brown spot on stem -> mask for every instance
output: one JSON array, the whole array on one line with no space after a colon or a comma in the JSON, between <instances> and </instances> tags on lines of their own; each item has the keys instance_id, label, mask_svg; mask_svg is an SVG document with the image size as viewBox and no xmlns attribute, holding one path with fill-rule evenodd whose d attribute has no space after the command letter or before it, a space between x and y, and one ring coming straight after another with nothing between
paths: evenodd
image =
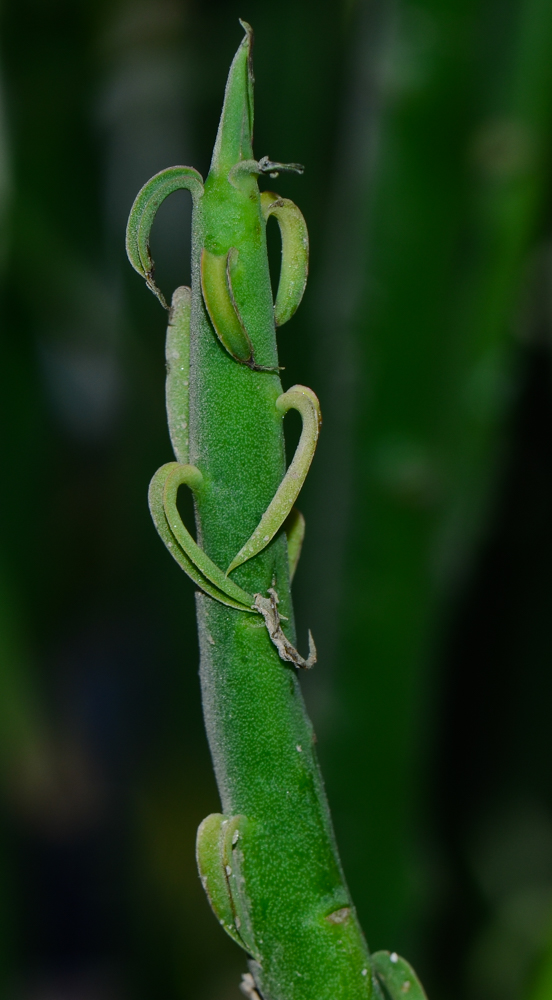
<instances>
[{"instance_id":1,"label":"brown spot on stem","mask_svg":"<svg viewBox=\"0 0 552 1000\"><path fill-rule=\"evenodd\" d=\"M345 922L349 917L351 913L350 907L342 907L332 913L325 918L329 923L336 924L340 924Z\"/></svg>"}]
</instances>

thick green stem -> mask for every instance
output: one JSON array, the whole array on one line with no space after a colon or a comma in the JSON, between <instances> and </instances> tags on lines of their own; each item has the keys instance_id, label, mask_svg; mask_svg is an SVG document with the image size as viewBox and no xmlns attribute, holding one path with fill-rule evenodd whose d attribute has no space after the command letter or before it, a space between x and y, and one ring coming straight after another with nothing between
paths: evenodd
<instances>
[{"instance_id":1,"label":"thick green stem","mask_svg":"<svg viewBox=\"0 0 552 1000\"><path fill-rule=\"evenodd\" d=\"M315 659L313 647L307 661L296 653L286 529L290 531L294 568L302 535L302 518L289 513L310 465L319 430L319 406L313 391L299 385L282 394L265 235L267 216L276 213L283 235L283 262L276 308L276 322L283 323L298 307L306 278L307 235L300 211L276 194L262 204L256 177L283 165L252 159L252 116L251 29L247 30L231 68L211 169L204 186L190 168L173 168L158 175L138 194L129 223L129 257L157 295L147 241L153 210L175 186L189 187L194 193L191 310L189 314L189 379L182 365L188 354L188 295L180 291L174 299L169 329L168 417L178 462L162 467L151 482L150 503L156 525L170 552L201 588L196 600L201 654L200 671L206 727L224 813L206 818L198 833L198 865L210 902L223 927L251 956L248 994L272 1000L365 1000L384 983L392 996L412 987L412 996L423 996L412 971L401 959L382 953L372 964L343 875L314 747L315 737L304 707L295 665L311 666ZM282 420L291 406L302 412L303 434L287 475ZM175 491L180 482L193 489L196 511L197 545L179 520Z\"/></svg>"},{"instance_id":2,"label":"thick green stem","mask_svg":"<svg viewBox=\"0 0 552 1000\"><path fill-rule=\"evenodd\" d=\"M224 814L248 816L242 863L254 943L255 978L262 993L273 998L369 996L368 957L342 874L314 749L314 735L304 707L295 669L281 660L261 619L227 608L201 593L197 599L201 652L201 678L206 725ZM190 457L203 474L206 486L197 496L198 529L205 552L222 567L228 565L256 528L285 474L283 419L275 404L282 391L279 375L238 364L214 336L202 298L199 277L199 248L206 247L221 255L236 246L242 270L235 287L244 326L249 333L256 363L276 368L278 363L263 214L255 176L245 173L237 186L228 180L229 162L224 131L217 140L218 160L205 186L205 195L194 218L190 390ZM274 583L290 639L295 642L285 534L280 533L264 551L234 571L236 582L249 591L265 594ZM243 91L235 98L237 74L248 88L247 50L244 45L235 62L226 98L243 101ZM221 127L234 118L224 109Z\"/></svg>"}]
</instances>

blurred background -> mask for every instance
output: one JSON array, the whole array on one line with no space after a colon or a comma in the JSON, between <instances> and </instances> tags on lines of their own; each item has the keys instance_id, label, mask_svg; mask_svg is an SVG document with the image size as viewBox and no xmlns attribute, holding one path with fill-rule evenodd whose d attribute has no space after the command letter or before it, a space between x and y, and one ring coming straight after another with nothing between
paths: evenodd
<instances>
[{"instance_id":1,"label":"blurred background","mask_svg":"<svg viewBox=\"0 0 552 1000\"><path fill-rule=\"evenodd\" d=\"M195 871L194 846L197 824L219 805L201 718L192 586L160 544L147 513L146 492L151 474L172 457L164 412L164 313L124 258L124 227L135 193L155 171L180 162L207 171L229 64L242 35L237 17L248 19L256 31L256 155L305 163L305 175L267 183L300 205L308 221L312 250L310 280L301 310L279 334L284 385L311 384L321 399L325 427L301 501L308 532L295 586L300 636L312 627L320 661L304 681L347 877L371 948L397 949L415 964L432 1000L552 1000L552 163L552 0L239 0L3 0L0 13L0 450L2 471L0 544L0 997L20 1000L236 1000L245 958L212 917ZM151 240L164 293L189 280L190 200L179 191L160 209ZM268 238L276 274L279 250L276 223Z\"/></svg>"}]
</instances>

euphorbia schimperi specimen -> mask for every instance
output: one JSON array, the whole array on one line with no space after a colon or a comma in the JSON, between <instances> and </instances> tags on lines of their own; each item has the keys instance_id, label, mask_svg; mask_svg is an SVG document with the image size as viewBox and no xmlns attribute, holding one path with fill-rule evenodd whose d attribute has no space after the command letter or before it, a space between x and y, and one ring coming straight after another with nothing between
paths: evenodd
<instances>
[{"instance_id":1,"label":"euphorbia schimperi specimen","mask_svg":"<svg viewBox=\"0 0 552 1000\"><path fill-rule=\"evenodd\" d=\"M300 551L305 522L294 504L312 460L320 425L319 403L311 389L298 385L282 392L275 329L290 319L301 301L307 277L308 239L305 222L296 205L272 192L258 192L258 176L303 168L254 158L252 146L253 107L252 32L244 23L245 36L232 63L209 175L205 182L194 168L174 166L153 177L138 194L130 216L126 244L130 261L165 306L155 282L148 241L154 216L163 199L180 187L192 194L192 288L178 287L173 296L167 336L167 411L175 459L157 471L150 486L150 507L157 530L173 556L198 586L197 605L204 717L224 812L207 817L198 830L197 857L201 879L214 912L224 929L251 956L241 989L254 1000L360 1000L425 996L412 968L394 953L369 953L343 875L314 746L314 733L303 704L297 672L314 664L317 655L310 635L308 658L297 653L290 585ZM265 236L267 219L274 215L282 237L282 263L276 302L272 298ZM286 472L282 422L291 407L300 411L304 428L294 457ZM194 492L197 542L191 537L177 510L177 491L183 483Z\"/></svg>"}]
</instances>

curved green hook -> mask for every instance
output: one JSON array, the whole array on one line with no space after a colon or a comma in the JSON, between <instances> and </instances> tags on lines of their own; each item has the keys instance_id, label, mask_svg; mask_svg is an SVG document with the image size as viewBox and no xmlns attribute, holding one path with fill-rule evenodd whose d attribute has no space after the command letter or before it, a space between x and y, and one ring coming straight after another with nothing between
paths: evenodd
<instances>
[{"instance_id":1,"label":"curved green hook","mask_svg":"<svg viewBox=\"0 0 552 1000\"><path fill-rule=\"evenodd\" d=\"M241 611L260 613L254 597L235 584L207 555L195 541L183 523L177 508L177 496L180 485L187 485L193 492L201 488L203 480L200 470L192 465L173 462L164 465L156 472L150 484L148 497L150 510L156 529L174 559L193 581L206 593L220 602ZM250 540L251 545L255 550L244 556L244 547L233 562L239 565L263 549L283 523L288 538L290 579L294 575L304 535L304 517L292 506L295 495L299 492L302 482L297 483L301 475L306 476L314 448L302 443L303 437L309 434L309 425L313 422L306 416L302 436L293 461L278 491ZM300 407L301 401L293 398L282 403L287 409ZM258 541L258 532L272 529L272 533ZM290 491L287 480L290 473L295 483ZM311 401L309 409L318 410Z\"/></svg>"},{"instance_id":2,"label":"curved green hook","mask_svg":"<svg viewBox=\"0 0 552 1000\"><path fill-rule=\"evenodd\" d=\"M154 281L154 263L150 253L149 237L154 219L159 207L168 195L179 189L186 189L190 191L195 205L204 193L203 179L196 169L185 166L175 166L166 169L155 175L141 188L132 206L127 224L126 239L126 248L128 257L135 270L145 279L148 286L158 299L164 308L168 308L164 296Z\"/></svg>"},{"instance_id":3,"label":"curved green hook","mask_svg":"<svg viewBox=\"0 0 552 1000\"><path fill-rule=\"evenodd\" d=\"M291 409L296 409L301 415L303 423L301 436L293 459L274 497L261 519L258 526L228 567L227 574L263 550L287 519L298 496L311 464L318 438L321 422L320 406L316 395L310 388L300 385L296 385L276 399L276 407L283 416Z\"/></svg>"},{"instance_id":4,"label":"curved green hook","mask_svg":"<svg viewBox=\"0 0 552 1000\"><path fill-rule=\"evenodd\" d=\"M225 575L197 544L185 527L177 510L176 501L178 489L181 485L187 485L193 491L201 488L203 478L199 469L192 465L182 465L177 462L171 462L161 467L154 476L150 484L148 497L150 509L157 531L171 554L188 576L205 592L220 602L241 611L255 613L254 598L232 581L227 579Z\"/></svg>"},{"instance_id":5,"label":"curved green hook","mask_svg":"<svg viewBox=\"0 0 552 1000\"><path fill-rule=\"evenodd\" d=\"M305 220L300 210L291 200L282 198L273 192L265 191L261 195L261 208L266 222L271 215L275 217L279 226L282 243L282 260L279 283L274 308L274 317L276 326L281 326L293 316L301 301L305 290L308 274L309 239Z\"/></svg>"}]
</instances>

